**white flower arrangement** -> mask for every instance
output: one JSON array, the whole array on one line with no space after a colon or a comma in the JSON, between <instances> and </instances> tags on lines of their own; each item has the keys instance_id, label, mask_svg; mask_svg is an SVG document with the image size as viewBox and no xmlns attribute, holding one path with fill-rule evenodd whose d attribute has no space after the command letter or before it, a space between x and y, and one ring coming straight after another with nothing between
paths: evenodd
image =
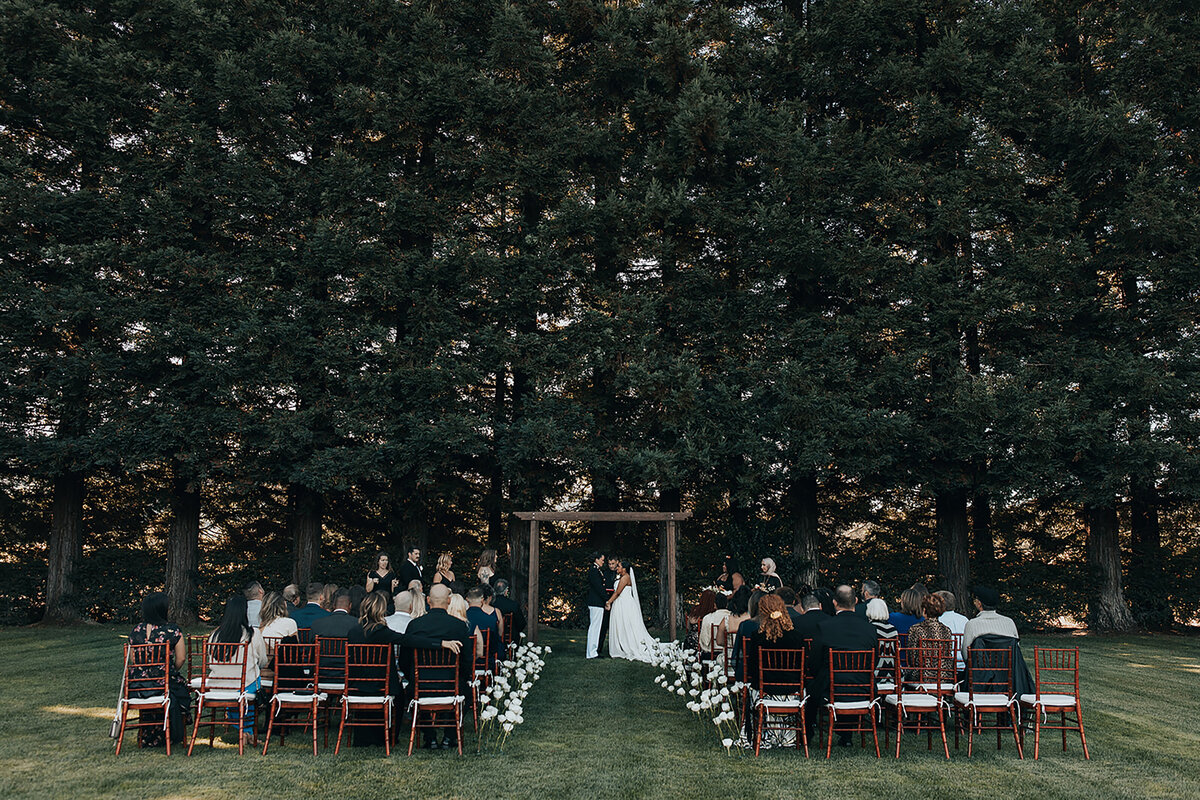
<instances>
[{"instance_id":1,"label":"white flower arrangement","mask_svg":"<svg viewBox=\"0 0 1200 800\"><path fill-rule=\"evenodd\" d=\"M544 657L552 654L552 647L535 645L524 641L526 635L522 634L522 643L511 650L510 657L500 662L489 691L481 694L479 716L480 724L478 748L481 752L485 742L495 745L501 753L508 737L516 727L524 722L523 703L532 687L540 677L546 662Z\"/></svg>"},{"instance_id":2,"label":"white flower arrangement","mask_svg":"<svg viewBox=\"0 0 1200 800\"><path fill-rule=\"evenodd\" d=\"M654 678L654 683L674 695L687 698L685 707L697 716L697 720L708 719L716 728L720 742L731 754L735 748L742 753L741 737L735 707L743 688L741 682L730 682L720 662L708 664L701 662L695 650L685 648L678 642L664 643L653 655L651 663L664 671Z\"/></svg>"}]
</instances>

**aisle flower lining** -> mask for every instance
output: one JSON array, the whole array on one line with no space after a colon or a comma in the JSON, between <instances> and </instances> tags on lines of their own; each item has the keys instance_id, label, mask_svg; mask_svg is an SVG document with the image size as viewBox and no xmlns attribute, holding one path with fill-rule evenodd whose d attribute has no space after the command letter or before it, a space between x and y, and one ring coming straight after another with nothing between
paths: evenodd
<instances>
[{"instance_id":1,"label":"aisle flower lining","mask_svg":"<svg viewBox=\"0 0 1200 800\"><path fill-rule=\"evenodd\" d=\"M530 690L540 677L545 666L545 657L553 653L551 647L537 645L526 641L526 635L521 633L522 643L513 649L509 658L499 662L498 668L489 688L480 698L480 725L478 746L481 752L486 743L502 752L509 736L517 726L524 722L524 702Z\"/></svg>"},{"instance_id":2,"label":"aisle flower lining","mask_svg":"<svg viewBox=\"0 0 1200 800\"><path fill-rule=\"evenodd\" d=\"M651 664L664 670L653 681L670 693L685 699L686 708L695 714L698 720L709 720L714 726L721 743L729 753L735 746L740 751L744 744L741 738L736 707L744 684L728 679L720 661L704 664L694 649L684 648L679 642L668 642L659 648L652 659Z\"/></svg>"}]
</instances>

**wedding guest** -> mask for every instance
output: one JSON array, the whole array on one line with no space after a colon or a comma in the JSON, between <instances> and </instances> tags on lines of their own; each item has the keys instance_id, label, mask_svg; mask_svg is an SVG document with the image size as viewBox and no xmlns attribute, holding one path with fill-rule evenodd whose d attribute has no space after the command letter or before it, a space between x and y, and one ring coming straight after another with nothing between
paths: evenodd
<instances>
[{"instance_id":1,"label":"wedding guest","mask_svg":"<svg viewBox=\"0 0 1200 800\"><path fill-rule=\"evenodd\" d=\"M730 616L730 612L728 608L729 599L724 593L718 594L714 593L714 610L702 618L699 623L699 647L702 658L706 658L710 651L720 654L724 649L726 638L726 622Z\"/></svg>"},{"instance_id":2,"label":"wedding guest","mask_svg":"<svg viewBox=\"0 0 1200 800\"><path fill-rule=\"evenodd\" d=\"M714 591L706 589L702 593L698 602L685 615L685 638L683 646L687 649L698 649L700 640L700 622L708 615L717 609L715 601L716 595Z\"/></svg>"},{"instance_id":3,"label":"wedding guest","mask_svg":"<svg viewBox=\"0 0 1200 800\"><path fill-rule=\"evenodd\" d=\"M752 709L760 696L759 669L759 650L773 649L804 650L806 641L794 630L790 616L782 599L773 594L764 594L759 603L759 618L746 623L741 627L746 633L738 639L745 642L744 667L745 679L752 684L749 690L750 706ZM786 746L794 743L781 731L768 728L764 733L764 740L773 746ZM756 715L748 713L745 717L744 732L747 741L754 741ZM762 675L763 681L781 680L780 676L767 672ZM753 626L753 630L747 630L747 626Z\"/></svg>"},{"instance_id":4,"label":"wedding guest","mask_svg":"<svg viewBox=\"0 0 1200 800\"><path fill-rule=\"evenodd\" d=\"M168 731L173 745L182 742L186 734L186 719L190 708L191 693L186 679L181 671L187 659L184 635L181 629L168 620L168 596L162 592L152 592L144 598L141 605L141 622L134 627L129 636L129 643L134 645L165 644L169 652L169 670L168 693L170 700L168 711ZM130 695L139 696L135 687L140 680L155 682L162 680L162 669L147 666L132 669L130 677ZM166 745L164 733L161 726L141 728L139 740L143 746L154 747ZM152 709L141 710L141 722L161 721L163 712ZM144 692L160 694L161 682L158 688Z\"/></svg>"},{"instance_id":5,"label":"wedding guest","mask_svg":"<svg viewBox=\"0 0 1200 800\"><path fill-rule=\"evenodd\" d=\"M349 588L351 606L350 607L350 613L357 618L359 614L361 603L368 593L363 586L355 585ZM385 597L385 608L388 604L388 599Z\"/></svg>"},{"instance_id":6,"label":"wedding guest","mask_svg":"<svg viewBox=\"0 0 1200 800\"><path fill-rule=\"evenodd\" d=\"M761 572L761 576L756 588L765 593L772 592L783 586L782 578L778 575L776 563L773 559L768 557L762 559L760 566Z\"/></svg>"},{"instance_id":7,"label":"wedding guest","mask_svg":"<svg viewBox=\"0 0 1200 800\"><path fill-rule=\"evenodd\" d=\"M487 548L481 554L477 568L477 577L480 583L492 585L496 571L497 554L495 549Z\"/></svg>"},{"instance_id":8,"label":"wedding guest","mask_svg":"<svg viewBox=\"0 0 1200 800\"><path fill-rule=\"evenodd\" d=\"M732 594L729 600L730 615L726 620L725 633L726 645L725 649L727 661L735 664L735 675L736 673L736 657L741 655L737 647L737 634L742 624L752 618L749 609L750 592L744 590Z\"/></svg>"},{"instance_id":9,"label":"wedding guest","mask_svg":"<svg viewBox=\"0 0 1200 800\"><path fill-rule=\"evenodd\" d=\"M906 637L909 630L912 626L921 621L921 605L928 592L922 584L915 584L901 594L900 603L901 611L893 612L889 615L889 620L902 637Z\"/></svg>"},{"instance_id":10,"label":"wedding guest","mask_svg":"<svg viewBox=\"0 0 1200 800\"><path fill-rule=\"evenodd\" d=\"M468 604L465 598L461 595L457 593L452 593L447 608L448 613L453 617L458 619L465 623L467 622L467 614Z\"/></svg>"},{"instance_id":11,"label":"wedding guest","mask_svg":"<svg viewBox=\"0 0 1200 800\"><path fill-rule=\"evenodd\" d=\"M866 617L875 628L877 641L895 640L898 645L898 634L895 628L889 621L889 616L886 604L883 600L874 596L866 605ZM879 680L894 681L895 660L891 648L877 648L876 675Z\"/></svg>"},{"instance_id":12,"label":"wedding guest","mask_svg":"<svg viewBox=\"0 0 1200 800\"><path fill-rule=\"evenodd\" d=\"M326 638L347 638L350 632L357 624L357 618L352 612L352 590L358 586L350 589L339 589L333 599L333 608L332 612L314 621L311 626L312 636Z\"/></svg>"},{"instance_id":13,"label":"wedding guest","mask_svg":"<svg viewBox=\"0 0 1200 800\"><path fill-rule=\"evenodd\" d=\"M962 635L968 618L956 611L956 597L952 592L945 590L938 590L935 594L942 599L945 609L939 619L953 634ZM965 669L965 662L960 651L956 651L956 668L961 674Z\"/></svg>"},{"instance_id":14,"label":"wedding guest","mask_svg":"<svg viewBox=\"0 0 1200 800\"><path fill-rule=\"evenodd\" d=\"M237 685L243 676L242 661L240 657L227 662L209 664L209 674L210 688L239 690L251 696L246 715L241 721L240 735L243 748L252 737L255 714L253 697L261 687L260 672L268 660L265 644L260 632L249 626L246 614L246 601L244 595L236 594L228 599L219 625L209 637L208 642L230 644L249 642L245 664L244 683ZM229 710L227 719L237 720L237 710Z\"/></svg>"},{"instance_id":15,"label":"wedding guest","mask_svg":"<svg viewBox=\"0 0 1200 800\"><path fill-rule=\"evenodd\" d=\"M773 593L785 603L785 607L792 621L794 627L803 613L802 609L795 607L797 604L797 593L790 587L786 586L782 586Z\"/></svg>"},{"instance_id":16,"label":"wedding guest","mask_svg":"<svg viewBox=\"0 0 1200 800\"><path fill-rule=\"evenodd\" d=\"M409 626L408 635L425 635L434 639L459 641L464 648L470 645L470 638L467 626L464 622L450 615L447 611L452 594L447 586L435 585L429 590L429 610L422 616L413 620ZM459 663L459 693L466 696L472 668L472 660L460 652ZM431 749L438 747L437 729L427 729L425 736L425 747ZM457 747L456 732L452 729L447 729L441 747ZM410 651L407 658L406 674L412 675Z\"/></svg>"},{"instance_id":17,"label":"wedding guest","mask_svg":"<svg viewBox=\"0 0 1200 800\"><path fill-rule=\"evenodd\" d=\"M944 611L944 602L935 594L927 594L921 602L923 620L915 624L908 630L907 643L908 648L933 648L947 656L951 654L952 638L949 628L940 622L938 618ZM946 669L941 671L937 680L942 683L953 684L955 680L956 666L952 660ZM919 663L912 666L923 666Z\"/></svg>"},{"instance_id":18,"label":"wedding guest","mask_svg":"<svg viewBox=\"0 0 1200 800\"><path fill-rule=\"evenodd\" d=\"M819 601L822 612L831 617L836 614L833 591L827 587L821 587L814 588L814 595Z\"/></svg>"},{"instance_id":19,"label":"wedding guest","mask_svg":"<svg viewBox=\"0 0 1200 800\"><path fill-rule=\"evenodd\" d=\"M820 601L811 591L802 596L799 604L804 612L798 619L793 618L793 625L798 634L803 638L811 641L817 638L819 622L827 617L821 608Z\"/></svg>"},{"instance_id":20,"label":"wedding guest","mask_svg":"<svg viewBox=\"0 0 1200 800\"><path fill-rule=\"evenodd\" d=\"M519 604L509 597L510 586L508 580L501 578L497 578L494 583L495 593L493 604L502 615L511 615L512 629L510 635L513 641L517 641L526 628L527 620Z\"/></svg>"},{"instance_id":21,"label":"wedding guest","mask_svg":"<svg viewBox=\"0 0 1200 800\"><path fill-rule=\"evenodd\" d=\"M287 606L289 617L301 605L303 605L300 595L299 587L295 584L288 584L281 592Z\"/></svg>"},{"instance_id":22,"label":"wedding guest","mask_svg":"<svg viewBox=\"0 0 1200 800\"><path fill-rule=\"evenodd\" d=\"M298 628L311 628L313 621L329 614L323 605L324 585L319 582L310 582L306 588L306 593L307 602L292 613L292 618L296 621Z\"/></svg>"},{"instance_id":23,"label":"wedding guest","mask_svg":"<svg viewBox=\"0 0 1200 800\"><path fill-rule=\"evenodd\" d=\"M881 588L879 583L873 580L863 580L860 590L861 601L857 605L855 611L861 616L866 616L866 607L871 599L881 598Z\"/></svg>"},{"instance_id":24,"label":"wedding guest","mask_svg":"<svg viewBox=\"0 0 1200 800\"><path fill-rule=\"evenodd\" d=\"M836 615L821 620L817 637L814 641L812 650L815 663L814 696L820 699L815 703L810 700L807 706L806 724L811 732L816 720L815 713L828 702L831 680L829 669L830 651L853 651L874 650L877 638L874 626L854 612L856 601L853 589L847 585L841 585L832 593ZM852 746L852 736L844 732L839 735L839 744L845 747Z\"/></svg>"},{"instance_id":25,"label":"wedding guest","mask_svg":"<svg viewBox=\"0 0 1200 800\"><path fill-rule=\"evenodd\" d=\"M409 590L404 590L395 595L394 604L395 612L386 618L387 626L392 630L398 633L405 633L408 625L413 618L411 613L414 599L413 593Z\"/></svg>"},{"instance_id":26,"label":"wedding guest","mask_svg":"<svg viewBox=\"0 0 1200 800\"><path fill-rule=\"evenodd\" d=\"M294 619L288 616L286 603L280 593L272 591L266 594L262 603L260 632L268 646L268 657L273 656L273 642L297 634L298 627Z\"/></svg>"},{"instance_id":27,"label":"wedding guest","mask_svg":"<svg viewBox=\"0 0 1200 800\"><path fill-rule=\"evenodd\" d=\"M412 582L417 581L423 584L423 571L420 565L421 552L420 548L415 546L410 548L406 554L406 560L400 564L399 575L401 585L411 588Z\"/></svg>"},{"instance_id":28,"label":"wedding guest","mask_svg":"<svg viewBox=\"0 0 1200 800\"><path fill-rule=\"evenodd\" d=\"M408 589L413 595L413 601L412 605L411 616L415 619L425 614L427 610L427 602L423 587L419 580L414 580L409 585Z\"/></svg>"},{"instance_id":29,"label":"wedding guest","mask_svg":"<svg viewBox=\"0 0 1200 800\"><path fill-rule=\"evenodd\" d=\"M243 593L247 601L248 619L250 625L255 628L260 627L261 621L261 611L262 601L264 594L261 584L257 580L252 580L243 585Z\"/></svg>"},{"instance_id":30,"label":"wedding guest","mask_svg":"<svg viewBox=\"0 0 1200 800\"><path fill-rule=\"evenodd\" d=\"M383 590L389 595L396 591L400 583L400 577L391 567L389 554L383 551L379 551L375 555L372 568L367 574L364 584L367 592L373 592L377 590Z\"/></svg>"},{"instance_id":31,"label":"wedding guest","mask_svg":"<svg viewBox=\"0 0 1200 800\"><path fill-rule=\"evenodd\" d=\"M745 648L750 645L746 637L751 637L757 632L760 622L761 606L761 600L769 595L756 590L750 594L748 609L749 618L738 626L736 639L733 646L732 655L735 665L735 675L738 680L746 680L746 673Z\"/></svg>"},{"instance_id":32,"label":"wedding guest","mask_svg":"<svg viewBox=\"0 0 1200 800\"><path fill-rule=\"evenodd\" d=\"M501 649L501 633L496 614L487 612L483 609L484 593L480 585L471 589L466 596L467 608L465 616L469 631L476 640L476 658L484 656L485 637L491 650L491 656L493 660L499 657Z\"/></svg>"},{"instance_id":33,"label":"wedding guest","mask_svg":"<svg viewBox=\"0 0 1200 800\"><path fill-rule=\"evenodd\" d=\"M321 606L328 611L332 611L334 607L334 599L340 587L334 583L326 583L322 593Z\"/></svg>"},{"instance_id":34,"label":"wedding guest","mask_svg":"<svg viewBox=\"0 0 1200 800\"><path fill-rule=\"evenodd\" d=\"M498 652L503 650L503 641L506 630L503 615L494 604L495 596L495 591L491 585L482 582L479 587L483 595L481 607L484 612L495 617L497 622L497 626L500 636L499 640L496 644Z\"/></svg>"},{"instance_id":35,"label":"wedding guest","mask_svg":"<svg viewBox=\"0 0 1200 800\"><path fill-rule=\"evenodd\" d=\"M450 553L442 553L438 558L436 571L432 579L433 584L443 583L449 585L455 581L455 575L452 569L452 557Z\"/></svg>"},{"instance_id":36,"label":"wedding guest","mask_svg":"<svg viewBox=\"0 0 1200 800\"><path fill-rule=\"evenodd\" d=\"M978 612L976 616L968 621L964 629L962 654L966 656L973 641L983 635L992 634L1019 639L1019 634L1014 620L997 612L1000 601L999 591L982 585L976 585L973 589L975 606Z\"/></svg>"}]
</instances>

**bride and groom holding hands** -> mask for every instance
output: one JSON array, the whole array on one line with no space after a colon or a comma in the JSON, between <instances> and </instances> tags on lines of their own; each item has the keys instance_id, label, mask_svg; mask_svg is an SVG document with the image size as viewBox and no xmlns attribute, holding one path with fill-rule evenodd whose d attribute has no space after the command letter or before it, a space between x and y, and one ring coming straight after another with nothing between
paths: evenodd
<instances>
[{"instance_id":1,"label":"bride and groom holding hands","mask_svg":"<svg viewBox=\"0 0 1200 800\"><path fill-rule=\"evenodd\" d=\"M586 657L590 659L600 657L606 635L608 640L608 656L649 662L659 642L649 634L644 624L634 571L629 561L612 558L606 559L605 553L593 553L592 563L588 570L587 602L590 617L588 631Z\"/></svg>"}]
</instances>

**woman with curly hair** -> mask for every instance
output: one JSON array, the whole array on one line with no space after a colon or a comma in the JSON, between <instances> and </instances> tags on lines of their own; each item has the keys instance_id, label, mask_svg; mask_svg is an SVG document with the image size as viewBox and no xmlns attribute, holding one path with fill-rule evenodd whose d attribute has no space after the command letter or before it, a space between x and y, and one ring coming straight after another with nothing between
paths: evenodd
<instances>
[{"instance_id":1,"label":"woman with curly hair","mask_svg":"<svg viewBox=\"0 0 1200 800\"><path fill-rule=\"evenodd\" d=\"M750 689L751 709L760 696L759 671L759 651L765 649L805 650L805 640L794 628L791 618L782 599L772 593L759 598L757 619L742 626L745 664L745 680L752 685ZM762 747L795 745L795 731L775 730L769 727L764 732ZM747 714L744 734L748 742L753 742L756 714ZM767 682L780 679L767 672L762 678Z\"/></svg>"}]
</instances>

